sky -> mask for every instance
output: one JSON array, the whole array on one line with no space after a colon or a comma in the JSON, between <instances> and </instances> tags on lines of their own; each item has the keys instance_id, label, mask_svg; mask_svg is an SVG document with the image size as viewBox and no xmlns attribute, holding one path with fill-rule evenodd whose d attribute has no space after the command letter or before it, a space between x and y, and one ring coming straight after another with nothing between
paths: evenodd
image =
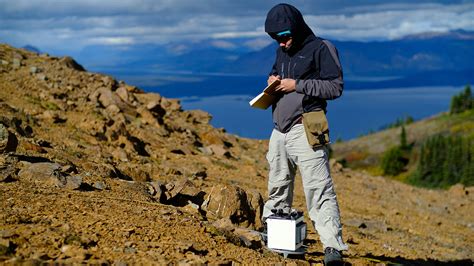
<instances>
[{"instance_id":1,"label":"sky","mask_svg":"<svg viewBox=\"0 0 474 266\"><path fill-rule=\"evenodd\" d=\"M99 0L14 0L0 0L0 42L6 43L19 47L30 44L44 51L67 51L76 52L90 45L120 46L125 47L138 44L190 43L200 41L208 41L218 47L231 47L236 44L229 41L231 39L243 39L242 44L257 49L269 44L272 40L265 34L263 26L268 9L281 1L229 0ZM363 41L396 39L407 35L428 32L442 32L461 29L474 32L474 0L440 0L436 1L412 0L314 0L312 1L287 1L302 11L306 21L317 35L330 39Z\"/></svg>"}]
</instances>

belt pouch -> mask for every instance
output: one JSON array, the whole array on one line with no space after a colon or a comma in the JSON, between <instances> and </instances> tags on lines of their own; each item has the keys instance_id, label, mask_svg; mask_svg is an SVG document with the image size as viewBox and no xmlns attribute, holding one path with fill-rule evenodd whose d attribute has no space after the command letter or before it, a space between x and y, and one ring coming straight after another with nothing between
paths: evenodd
<instances>
[{"instance_id":1,"label":"belt pouch","mask_svg":"<svg viewBox=\"0 0 474 266\"><path fill-rule=\"evenodd\" d=\"M323 146L330 142L329 137L329 128L327 119L324 111L314 111L303 114L303 123L305 130L306 135L309 143L313 148Z\"/></svg>"}]
</instances>

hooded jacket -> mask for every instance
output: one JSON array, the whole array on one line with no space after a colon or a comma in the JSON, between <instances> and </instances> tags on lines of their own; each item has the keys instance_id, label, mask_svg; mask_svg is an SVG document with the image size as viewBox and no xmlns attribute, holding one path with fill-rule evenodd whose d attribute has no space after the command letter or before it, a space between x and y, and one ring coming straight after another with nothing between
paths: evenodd
<instances>
[{"instance_id":1,"label":"hooded jacket","mask_svg":"<svg viewBox=\"0 0 474 266\"><path fill-rule=\"evenodd\" d=\"M286 4L278 4L268 12L265 24L265 31L270 35L290 29L292 36L292 46L287 50L278 46L276 53L276 60L269 75L278 75L283 79L288 78L296 80L296 91L280 95L279 99L272 107L274 128L283 133L287 133L294 124L299 123L302 113L320 110L326 111L327 104L326 100L336 99L342 95L343 87L343 78L342 69L336 48L328 41L316 36L305 22L301 13L293 6Z\"/></svg>"}]
</instances>

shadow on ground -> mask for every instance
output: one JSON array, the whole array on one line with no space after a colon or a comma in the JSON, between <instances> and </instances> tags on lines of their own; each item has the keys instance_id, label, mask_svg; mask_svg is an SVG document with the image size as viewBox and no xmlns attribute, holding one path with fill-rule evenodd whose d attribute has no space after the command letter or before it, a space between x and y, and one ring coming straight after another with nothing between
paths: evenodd
<instances>
[{"instance_id":1,"label":"shadow on ground","mask_svg":"<svg viewBox=\"0 0 474 266\"><path fill-rule=\"evenodd\" d=\"M464 266L464 265L469 266L473 266L473 261L469 259L462 260L446 261L442 261L431 259L423 260L425 259L406 259L401 257L397 257L377 256L370 254L368 254L361 257L376 263L383 263L387 265L402 265L425 266L449 266L453 265Z\"/></svg>"}]
</instances>

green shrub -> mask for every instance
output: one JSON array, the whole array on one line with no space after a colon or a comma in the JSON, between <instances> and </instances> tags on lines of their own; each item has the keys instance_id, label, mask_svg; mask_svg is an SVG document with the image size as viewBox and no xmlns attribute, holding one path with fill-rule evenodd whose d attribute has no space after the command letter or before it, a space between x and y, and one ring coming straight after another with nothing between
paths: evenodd
<instances>
[{"instance_id":1,"label":"green shrub","mask_svg":"<svg viewBox=\"0 0 474 266\"><path fill-rule=\"evenodd\" d=\"M381 167L384 174L394 176L399 174L403 171L405 166L407 165L408 161L403 155L403 152L399 145L390 149L385 152L382 158Z\"/></svg>"},{"instance_id":2,"label":"green shrub","mask_svg":"<svg viewBox=\"0 0 474 266\"><path fill-rule=\"evenodd\" d=\"M447 187L459 183L469 186L474 185L474 142L473 138L462 137L458 136L446 136L438 135L428 139L421 147L419 163L415 172L408 179L410 183L417 185L431 187Z\"/></svg>"}]
</instances>

